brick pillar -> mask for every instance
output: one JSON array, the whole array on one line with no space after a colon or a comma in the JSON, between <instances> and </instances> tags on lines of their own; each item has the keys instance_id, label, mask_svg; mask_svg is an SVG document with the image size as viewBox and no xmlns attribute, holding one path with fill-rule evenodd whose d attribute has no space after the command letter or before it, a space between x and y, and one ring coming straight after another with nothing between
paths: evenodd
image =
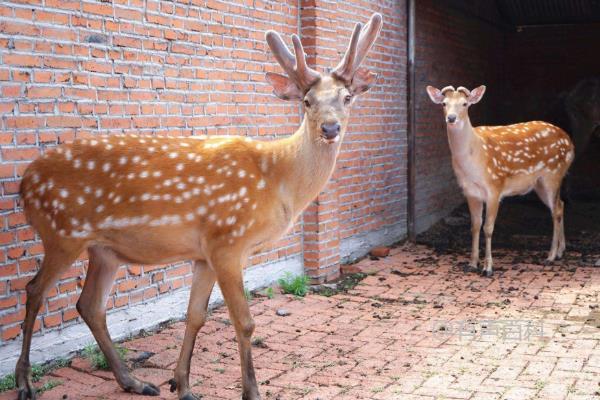
<instances>
[{"instance_id":1,"label":"brick pillar","mask_svg":"<svg viewBox=\"0 0 600 400\"><path fill-rule=\"evenodd\" d=\"M332 178L328 184L304 213L304 229L303 236L304 264L307 275L312 279L313 283L320 283L330 281L340 277L340 255L338 194L336 181ZM309 65L321 72L334 66L338 53L336 46L335 10L336 2L312 0L301 0L299 16L300 20L300 34L307 56Z\"/></svg>"},{"instance_id":2,"label":"brick pillar","mask_svg":"<svg viewBox=\"0 0 600 400\"><path fill-rule=\"evenodd\" d=\"M321 283L333 280L340 276L340 258L338 220L338 197L335 182L330 182L325 189L307 209L304 214L304 230L303 237L304 263L307 275L311 278L314 283Z\"/></svg>"}]
</instances>

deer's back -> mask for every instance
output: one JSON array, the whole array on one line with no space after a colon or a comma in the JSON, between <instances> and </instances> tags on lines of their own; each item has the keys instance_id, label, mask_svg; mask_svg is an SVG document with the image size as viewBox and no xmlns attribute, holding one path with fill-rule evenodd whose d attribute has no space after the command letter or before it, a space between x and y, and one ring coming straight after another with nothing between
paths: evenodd
<instances>
[{"instance_id":1,"label":"deer's back","mask_svg":"<svg viewBox=\"0 0 600 400\"><path fill-rule=\"evenodd\" d=\"M507 177L530 174L543 170L554 172L559 172L569 166L573 158L573 145L568 135L560 128L548 123L540 121L534 121L504 126L483 126L475 128L477 134L482 138L484 151L487 156L487 170L495 181Z\"/></svg>"},{"instance_id":2,"label":"deer's back","mask_svg":"<svg viewBox=\"0 0 600 400\"><path fill-rule=\"evenodd\" d=\"M203 235L211 235L230 243L242 238L258 223L249 211L269 205L269 199L264 170L260 170L262 143L239 138L198 139L194 138L142 137L128 135L77 140L71 144L59 146L33 162L26 171L21 186L26 215L36 229L55 232L62 237L108 243L120 243L127 248L127 238L152 243L153 239L177 247L174 241L184 242L179 252L186 252L186 240L197 244ZM172 244L161 235L168 231L170 236L177 236Z\"/></svg>"}]
</instances>

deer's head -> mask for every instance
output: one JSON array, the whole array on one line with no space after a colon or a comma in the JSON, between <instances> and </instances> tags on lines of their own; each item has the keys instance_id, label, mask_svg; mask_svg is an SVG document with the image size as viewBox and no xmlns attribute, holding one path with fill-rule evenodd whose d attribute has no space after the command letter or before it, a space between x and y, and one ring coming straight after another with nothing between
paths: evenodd
<instances>
[{"instance_id":1,"label":"deer's head","mask_svg":"<svg viewBox=\"0 0 600 400\"><path fill-rule=\"evenodd\" d=\"M461 85L457 90L452 86L447 86L440 90L431 86L427 86L426 90L431 100L436 104L442 104L446 123L451 126L456 126L460 129L468 118L468 110L469 106L480 101L484 94L486 87L482 85L470 91Z\"/></svg>"},{"instance_id":2,"label":"deer's head","mask_svg":"<svg viewBox=\"0 0 600 400\"><path fill-rule=\"evenodd\" d=\"M279 34L273 31L267 31L266 40L273 54L287 75L268 72L265 79L273 86L275 95L284 100L302 101L310 134L314 136L313 140L330 144L339 142L345 133L351 106L355 97L367 91L375 82L377 75L359 66L377 38L382 26L382 16L376 12L364 27L360 23L356 25L347 50L342 60L334 70L323 74L316 71L308 66L302 45L297 35L292 35L294 54L289 51Z\"/></svg>"}]
</instances>

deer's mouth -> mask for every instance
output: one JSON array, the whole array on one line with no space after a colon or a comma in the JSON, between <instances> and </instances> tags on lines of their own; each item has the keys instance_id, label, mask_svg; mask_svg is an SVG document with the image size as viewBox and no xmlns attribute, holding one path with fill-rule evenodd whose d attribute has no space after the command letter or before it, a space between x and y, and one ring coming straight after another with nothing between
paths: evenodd
<instances>
[{"instance_id":1,"label":"deer's mouth","mask_svg":"<svg viewBox=\"0 0 600 400\"><path fill-rule=\"evenodd\" d=\"M332 138L330 136L329 138L325 135L321 135L322 140L328 144L333 144L339 142L340 138L340 135L338 135Z\"/></svg>"}]
</instances>

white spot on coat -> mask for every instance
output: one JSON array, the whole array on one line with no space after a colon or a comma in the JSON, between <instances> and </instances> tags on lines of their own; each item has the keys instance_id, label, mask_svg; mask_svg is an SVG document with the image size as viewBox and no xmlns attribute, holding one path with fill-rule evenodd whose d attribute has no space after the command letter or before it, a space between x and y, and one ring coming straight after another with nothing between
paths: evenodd
<instances>
[{"instance_id":1,"label":"white spot on coat","mask_svg":"<svg viewBox=\"0 0 600 400\"><path fill-rule=\"evenodd\" d=\"M196 209L196 213L199 215L205 215L207 211L206 207L204 206L200 206Z\"/></svg>"}]
</instances>

